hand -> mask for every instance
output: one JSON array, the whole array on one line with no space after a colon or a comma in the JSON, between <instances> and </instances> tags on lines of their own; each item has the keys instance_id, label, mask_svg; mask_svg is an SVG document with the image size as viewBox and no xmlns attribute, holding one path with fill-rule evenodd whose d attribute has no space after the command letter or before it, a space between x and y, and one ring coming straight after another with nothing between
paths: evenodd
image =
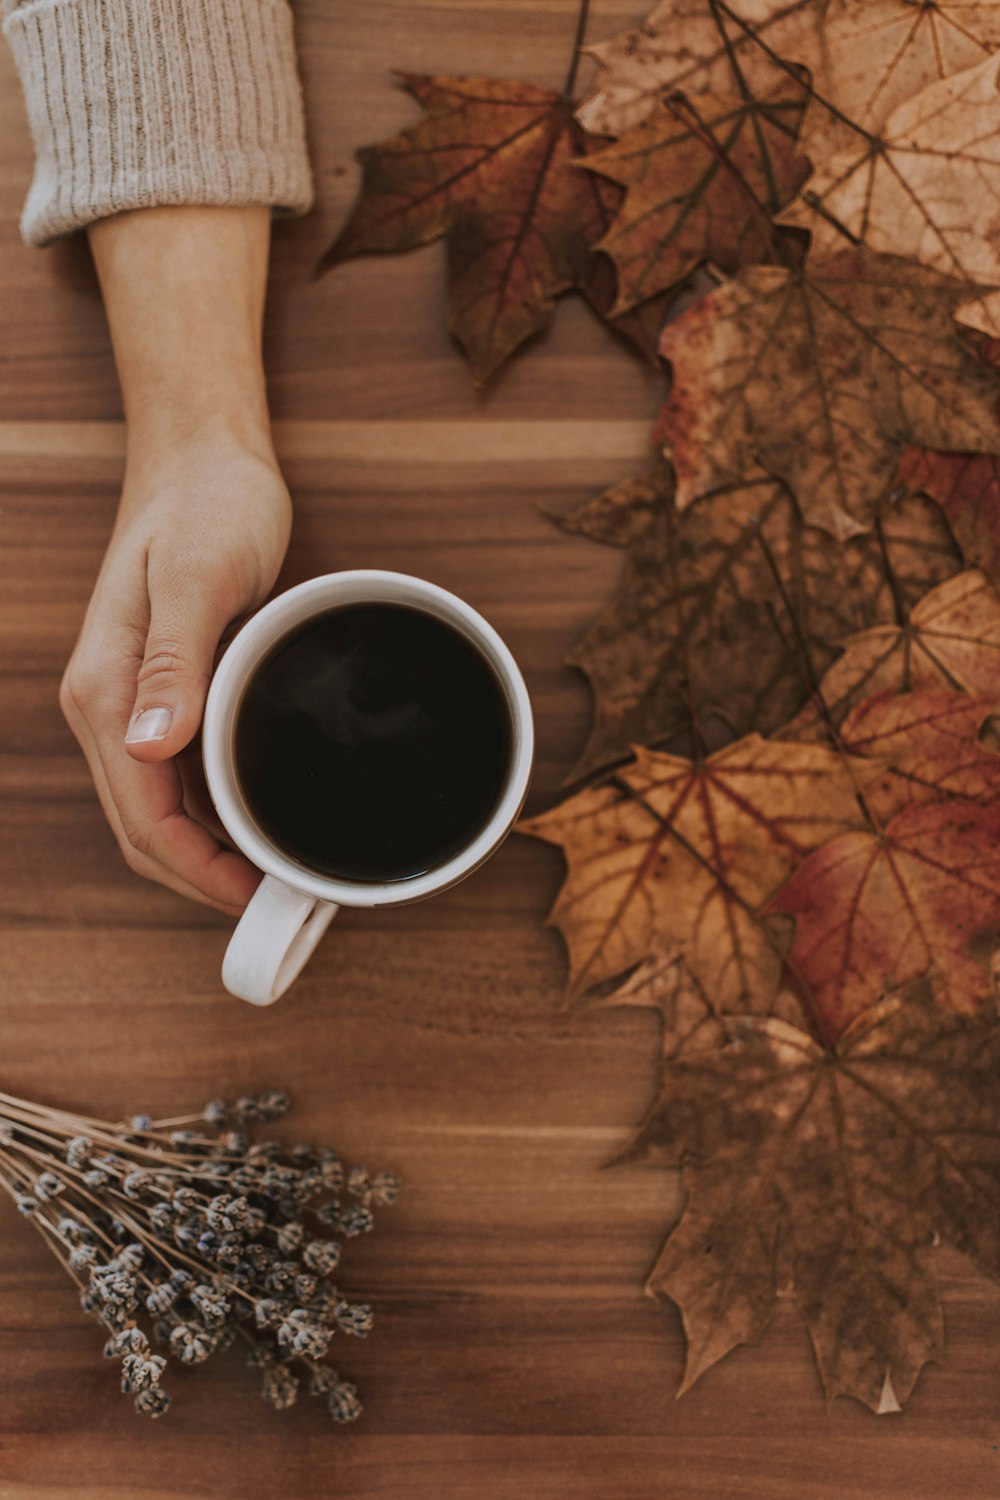
<instances>
[{"instance_id":1,"label":"hand","mask_svg":"<svg viewBox=\"0 0 1000 1500\"><path fill-rule=\"evenodd\" d=\"M204 784L196 739L220 638L262 603L273 586L287 547L291 521L290 498L272 456L228 435L209 430L131 457L117 521L78 640L61 683L60 705L85 754L102 806L130 868L184 895L236 915L242 910L260 880L260 872L232 848L214 813Z\"/></svg>"},{"instance_id":2,"label":"hand","mask_svg":"<svg viewBox=\"0 0 1000 1500\"><path fill-rule=\"evenodd\" d=\"M103 293L122 391L127 431L127 468L116 526L59 696L63 710L86 755L102 805L130 868L194 899L238 915L261 877L230 845L207 796L196 740L217 649L225 632L262 603L276 579L288 542L291 504L273 453L261 348L270 230L268 207L160 206L112 215L89 226L88 235Z\"/></svg>"}]
</instances>

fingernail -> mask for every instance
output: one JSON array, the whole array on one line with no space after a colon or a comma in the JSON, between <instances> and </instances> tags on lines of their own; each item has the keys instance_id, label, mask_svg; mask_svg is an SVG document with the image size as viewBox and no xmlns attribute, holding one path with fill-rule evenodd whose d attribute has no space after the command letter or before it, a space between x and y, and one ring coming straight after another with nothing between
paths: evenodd
<instances>
[{"instance_id":1,"label":"fingernail","mask_svg":"<svg viewBox=\"0 0 1000 1500\"><path fill-rule=\"evenodd\" d=\"M160 706L148 709L135 714L129 724L125 738L127 743L134 743L158 740L165 738L171 729L172 713L169 708Z\"/></svg>"}]
</instances>

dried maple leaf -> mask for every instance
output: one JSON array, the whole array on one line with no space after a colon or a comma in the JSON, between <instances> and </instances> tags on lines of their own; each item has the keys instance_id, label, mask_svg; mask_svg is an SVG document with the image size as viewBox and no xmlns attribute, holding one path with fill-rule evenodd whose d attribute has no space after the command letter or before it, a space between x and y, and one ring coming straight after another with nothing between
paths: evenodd
<instances>
[{"instance_id":1,"label":"dried maple leaf","mask_svg":"<svg viewBox=\"0 0 1000 1500\"><path fill-rule=\"evenodd\" d=\"M980 287L1000 284L1000 61L994 56L958 75L941 80L900 105L889 117L879 138L863 137L825 161L807 182L800 201L780 215L781 222L809 229L814 237L813 253L828 255L850 242L887 255L904 256ZM1000 334L1000 293L971 295L956 313L959 321L992 335Z\"/></svg>"},{"instance_id":2,"label":"dried maple leaf","mask_svg":"<svg viewBox=\"0 0 1000 1500\"><path fill-rule=\"evenodd\" d=\"M624 1156L684 1168L685 1207L647 1279L647 1293L678 1304L689 1344L682 1391L733 1348L762 1336L779 1294L792 1297L807 1325L826 1395L855 1397L876 1411L896 1409L909 1395L923 1365L943 1353L943 1331L933 1249L940 1242L955 1248L995 1279L1000 1275L1000 1094L1000 1027L943 1014L934 1007L890 998L861 1016L832 1054L795 1027L771 1018L730 1021L731 1042L721 1049L682 1051L664 1062L657 1099Z\"/></svg>"},{"instance_id":3,"label":"dried maple leaf","mask_svg":"<svg viewBox=\"0 0 1000 1500\"><path fill-rule=\"evenodd\" d=\"M812 81L812 99L803 131L803 148L818 163L836 149L857 143L863 134L875 138L893 109L928 84L982 62L1000 43L1000 12L992 0L943 0L914 4L912 0L666 0L637 28L590 49L602 68L599 91L582 105L579 117L590 130L620 135L654 109L663 90L738 92L761 93L790 72L789 63L808 67Z\"/></svg>"},{"instance_id":4,"label":"dried maple leaf","mask_svg":"<svg viewBox=\"0 0 1000 1500\"><path fill-rule=\"evenodd\" d=\"M670 739L696 716L702 723L717 716L734 735L771 732L783 724L807 696L809 683L831 663L843 638L916 603L934 584L960 570L961 559L937 507L927 500L908 500L884 511L880 532L832 548L827 534L804 525L794 502L782 486L762 475L700 500L678 515L673 507L671 473L665 466L643 477L625 481L572 515L559 518L563 528L614 544L628 544L628 555L614 603L598 616L567 660L586 674L594 691L595 717L591 739L570 780L629 755L632 744L653 745Z\"/></svg>"},{"instance_id":5,"label":"dried maple leaf","mask_svg":"<svg viewBox=\"0 0 1000 1500\"><path fill-rule=\"evenodd\" d=\"M578 286L595 312L639 351L652 365L659 365L659 343L663 327L674 305L686 289L682 284L674 285L640 301L623 311L615 311L618 300L618 276L612 259L598 247L601 240L597 239ZM608 179L598 176L594 178L601 238L608 233L624 198L624 189ZM599 150L601 142L591 141L590 150Z\"/></svg>"},{"instance_id":6,"label":"dried maple leaf","mask_svg":"<svg viewBox=\"0 0 1000 1500\"><path fill-rule=\"evenodd\" d=\"M667 960L683 957L690 974L719 1010L742 1008L767 1012L777 992L782 957L774 935L756 919L756 911L806 853L845 829L859 826L855 775L872 779L881 769L873 762L854 761L825 747L769 743L754 734L696 763L646 750L611 784L588 789L546 814L520 824L522 831L561 846L568 864L567 878L549 920L562 930L572 964L566 1003L656 954Z\"/></svg>"},{"instance_id":7,"label":"dried maple leaf","mask_svg":"<svg viewBox=\"0 0 1000 1500\"><path fill-rule=\"evenodd\" d=\"M842 835L805 858L766 909L795 919L795 936L788 962L790 981L828 1036L835 1037L882 993L900 989L916 980L932 976L938 1004L959 1014L973 1014L996 1001L991 959L1000 937L1000 803L954 798L909 806L882 828Z\"/></svg>"},{"instance_id":8,"label":"dried maple leaf","mask_svg":"<svg viewBox=\"0 0 1000 1500\"><path fill-rule=\"evenodd\" d=\"M897 478L905 494L926 494L943 509L968 565L981 570L994 581L1000 581L1000 458L995 454L942 453L912 448L903 456Z\"/></svg>"},{"instance_id":9,"label":"dried maple leaf","mask_svg":"<svg viewBox=\"0 0 1000 1500\"><path fill-rule=\"evenodd\" d=\"M1000 756L977 738L996 704L940 689L927 689L903 694L881 693L863 703L847 717L840 730L840 741L851 754L875 757L887 763L886 773L865 789L865 802L873 817L883 825L906 807L957 797L975 801L1000 799Z\"/></svg>"},{"instance_id":10,"label":"dried maple leaf","mask_svg":"<svg viewBox=\"0 0 1000 1500\"><path fill-rule=\"evenodd\" d=\"M794 271L766 266L752 268L700 300L665 329L660 350L673 364L674 384L657 429L678 474L678 505L739 478L756 462L791 486L807 521L842 538L869 529L880 496L891 487L903 449L911 445L990 452L999 441L996 374L964 346L951 319L967 288L925 267L856 250Z\"/></svg>"},{"instance_id":11,"label":"dried maple leaf","mask_svg":"<svg viewBox=\"0 0 1000 1500\"><path fill-rule=\"evenodd\" d=\"M569 165L601 143L590 140L573 119L573 104L562 95L533 85L478 78L456 78L401 74L400 79L428 112L417 126L358 154L363 166L362 194L351 218L320 262L323 268L367 252L407 250L446 236L448 327L466 350L477 381L486 379L517 346L548 323L557 295L573 287L592 288L595 276L592 247L608 226L611 186Z\"/></svg>"},{"instance_id":12,"label":"dried maple leaf","mask_svg":"<svg viewBox=\"0 0 1000 1500\"><path fill-rule=\"evenodd\" d=\"M589 998L587 1011L627 1006L654 1009L661 1017L660 1055L663 1060L682 1051L721 1045L727 1040L723 1021L714 1008L709 997L683 960L656 952L634 969L623 982L608 993ZM801 1011L797 1001L793 1001L795 1021L800 1019Z\"/></svg>"},{"instance_id":13,"label":"dried maple leaf","mask_svg":"<svg viewBox=\"0 0 1000 1500\"><path fill-rule=\"evenodd\" d=\"M666 0L637 28L585 49L596 59L601 69L600 88L582 104L577 115L587 130L606 135L620 136L647 117L657 106L664 92L744 94L748 92L760 95L788 78L791 71L776 54L784 43L814 26L811 0Z\"/></svg>"},{"instance_id":14,"label":"dried maple leaf","mask_svg":"<svg viewBox=\"0 0 1000 1500\"><path fill-rule=\"evenodd\" d=\"M928 593L908 614L892 625L877 626L848 640L843 653L821 680L817 697L782 732L793 741L826 737L829 724L839 725L846 715L866 699L885 691L904 692L924 687L943 686L996 705L1000 700L1000 598L982 574L971 569L951 578Z\"/></svg>"},{"instance_id":15,"label":"dried maple leaf","mask_svg":"<svg viewBox=\"0 0 1000 1500\"><path fill-rule=\"evenodd\" d=\"M757 262L787 261L792 248L775 228L771 217L791 199L809 174L808 162L795 154L795 138L806 98L800 84L788 81L763 100L722 96L669 97L653 114L615 144L590 156L582 165L626 188L626 197L611 228L597 246L611 257L618 271L619 295L614 311L621 312L677 283L705 259L728 273Z\"/></svg>"}]
</instances>

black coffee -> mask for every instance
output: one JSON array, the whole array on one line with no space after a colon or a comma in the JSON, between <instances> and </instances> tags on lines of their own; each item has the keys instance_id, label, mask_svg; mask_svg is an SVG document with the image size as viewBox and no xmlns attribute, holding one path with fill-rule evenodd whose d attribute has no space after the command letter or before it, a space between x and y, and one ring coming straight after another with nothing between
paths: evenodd
<instances>
[{"instance_id":1,"label":"black coffee","mask_svg":"<svg viewBox=\"0 0 1000 1500\"><path fill-rule=\"evenodd\" d=\"M311 620L278 642L248 685L236 719L236 763L246 800L263 830L282 851L309 868L334 878L366 882L402 880L437 868L467 845L494 813L508 772L513 740L510 713L503 688L488 663L463 635L432 615L405 606L360 603L337 608Z\"/></svg>"}]
</instances>

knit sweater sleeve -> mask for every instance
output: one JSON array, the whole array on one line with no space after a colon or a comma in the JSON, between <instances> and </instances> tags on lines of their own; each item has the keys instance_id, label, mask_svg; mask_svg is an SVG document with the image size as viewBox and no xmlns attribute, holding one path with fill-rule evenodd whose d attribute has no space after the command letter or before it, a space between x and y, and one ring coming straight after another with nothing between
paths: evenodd
<instances>
[{"instance_id":1,"label":"knit sweater sleeve","mask_svg":"<svg viewBox=\"0 0 1000 1500\"><path fill-rule=\"evenodd\" d=\"M42 246L99 218L125 210L161 204L268 205L278 214L302 214L312 206L314 191L306 142L303 102L295 55L292 14L287 0L3 0L3 25L20 77L35 147L35 170L20 221L24 242Z\"/></svg>"}]
</instances>

